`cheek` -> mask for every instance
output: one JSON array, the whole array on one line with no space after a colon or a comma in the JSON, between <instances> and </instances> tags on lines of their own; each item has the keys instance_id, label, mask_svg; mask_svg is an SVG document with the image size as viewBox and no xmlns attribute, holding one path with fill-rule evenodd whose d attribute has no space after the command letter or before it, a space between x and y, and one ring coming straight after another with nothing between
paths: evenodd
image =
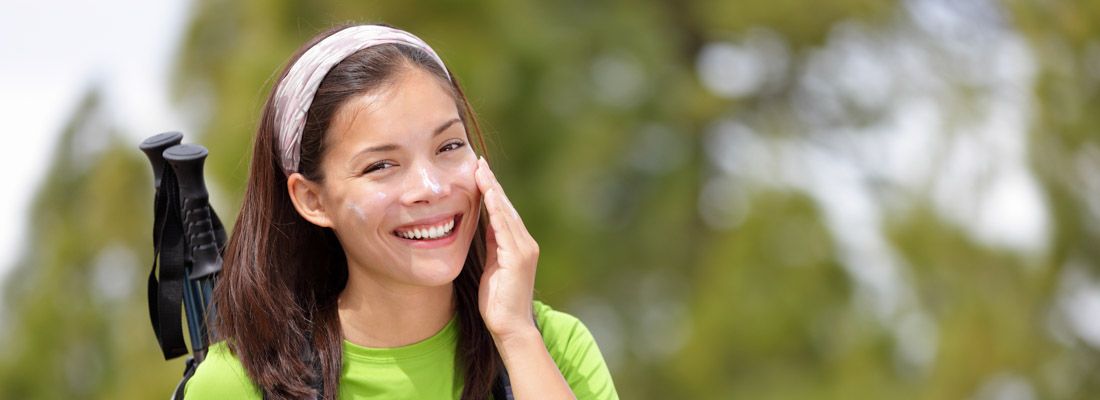
<instances>
[{"instance_id":1,"label":"cheek","mask_svg":"<svg viewBox=\"0 0 1100 400\"><path fill-rule=\"evenodd\" d=\"M475 174L477 163L477 159L470 157L465 158L460 164L452 170L450 179L455 185L469 191L477 192L478 191L475 178Z\"/></svg>"},{"instance_id":2,"label":"cheek","mask_svg":"<svg viewBox=\"0 0 1100 400\"><path fill-rule=\"evenodd\" d=\"M386 207L393 195L384 191L374 190L366 190L347 200L346 207L354 218L356 218L361 222L376 222L380 221Z\"/></svg>"}]
</instances>

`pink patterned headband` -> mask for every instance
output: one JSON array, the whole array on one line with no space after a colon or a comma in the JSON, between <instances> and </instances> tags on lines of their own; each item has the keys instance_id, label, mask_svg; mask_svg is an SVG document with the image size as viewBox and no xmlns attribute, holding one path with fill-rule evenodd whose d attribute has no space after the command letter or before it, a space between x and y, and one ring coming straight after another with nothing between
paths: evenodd
<instances>
[{"instance_id":1,"label":"pink patterned headband","mask_svg":"<svg viewBox=\"0 0 1100 400\"><path fill-rule=\"evenodd\" d=\"M349 27L327 37L308 49L293 65L276 90L274 101L276 126L282 167L287 176L298 170L300 158L300 143L307 112L310 107L318 87L331 68L347 57L359 50L377 45L393 43L408 45L421 49L430 55L450 77L441 59L424 41L405 31L378 25L362 25Z\"/></svg>"}]
</instances>

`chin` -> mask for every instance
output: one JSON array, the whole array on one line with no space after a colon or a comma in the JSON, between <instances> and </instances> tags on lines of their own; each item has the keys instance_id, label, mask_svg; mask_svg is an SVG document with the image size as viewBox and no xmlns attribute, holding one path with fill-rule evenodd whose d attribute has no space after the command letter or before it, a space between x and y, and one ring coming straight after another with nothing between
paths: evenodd
<instances>
[{"instance_id":1,"label":"chin","mask_svg":"<svg viewBox=\"0 0 1100 400\"><path fill-rule=\"evenodd\" d=\"M452 283L460 274L464 266L464 258L460 260L453 260L442 262L439 260L434 260L419 262L415 261L410 265L411 273L416 284L424 286L440 286Z\"/></svg>"}]
</instances>

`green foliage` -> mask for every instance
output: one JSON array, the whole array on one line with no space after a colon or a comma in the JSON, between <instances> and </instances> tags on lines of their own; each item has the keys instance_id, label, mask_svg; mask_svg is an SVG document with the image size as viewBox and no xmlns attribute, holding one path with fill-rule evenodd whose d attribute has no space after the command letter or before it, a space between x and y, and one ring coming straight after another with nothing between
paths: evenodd
<instances>
[{"instance_id":1,"label":"green foliage","mask_svg":"<svg viewBox=\"0 0 1100 400\"><path fill-rule=\"evenodd\" d=\"M932 99L943 117L933 129L949 141L961 136L997 94L951 60L952 31L920 27L920 7L952 10L947 1L886 2L855 0L810 3L793 1L616 1L600 2L458 1L363 2L199 1L175 71L174 97L194 115L201 132L185 132L212 150L206 168L218 212L231 225L240 206L258 114L275 78L294 49L314 33L343 21L384 22L413 32L432 44L462 83L486 129L495 171L542 249L537 290L543 301L580 317L595 332L623 398L878 399L994 398L1005 393L1056 399L1086 398L1100 390L1098 349L1073 331L1064 306L1075 277L1100 275L1095 182L1100 164L1100 11L1094 2L981 2L992 30L1021 37L1035 64L1034 80L1022 90L1031 98L1023 165L1036 179L1051 233L1038 253L988 242L967 227L979 219L951 219L937 201L936 176L899 190L896 182L866 185L882 218L862 221L863 204L833 205L796 166L814 161L801 158L749 158L737 167L765 171L756 175L728 171L714 138L721 124L732 121L758 132L753 156L827 143L827 156L857 163L866 161L842 133L880 125L908 93L897 90L867 104L850 95L831 104L806 95L807 75L827 52L868 31L861 45L888 49L871 63L908 56L893 38L940 58L905 79L944 86ZM27 236L28 250L6 282L0 338L0 398L156 398L169 394L183 363L161 361L146 315L144 289L149 253L151 178L135 143L120 143L94 91L65 129L48 178L39 190ZM778 37L786 64L764 66L777 75L767 88L735 96L716 93L701 76L700 53L710 44L761 38ZM930 165L946 159L950 148L928 146ZM878 236L847 236L846 226L870 227ZM979 77L996 66L970 60ZM890 160L875 160L871 170L885 169ZM844 79L843 69L827 78Z\"/></svg>"}]
</instances>

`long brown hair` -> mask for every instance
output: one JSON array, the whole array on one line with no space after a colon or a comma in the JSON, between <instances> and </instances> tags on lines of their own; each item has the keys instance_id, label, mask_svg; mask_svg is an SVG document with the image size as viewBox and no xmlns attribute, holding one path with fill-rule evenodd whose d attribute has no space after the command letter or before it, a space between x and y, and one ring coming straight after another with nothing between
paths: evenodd
<instances>
[{"instance_id":1,"label":"long brown hair","mask_svg":"<svg viewBox=\"0 0 1100 400\"><path fill-rule=\"evenodd\" d=\"M342 366L343 337L337 311L337 298L346 285L348 274L346 256L332 229L315 226L301 217L292 206L278 155L273 99L275 89L301 55L318 42L347 26L340 26L318 34L295 52L282 72L266 102L254 141L252 162L242 207L226 249L223 270L214 293L216 340L224 340L240 360L252 381L270 398L336 397ZM360 50L334 66L322 81L309 110L302 136L299 172L314 182L323 179L319 166L325 153L326 133L335 111L349 98L380 89L405 68L420 68L432 74L448 87L471 139L476 136L482 155L487 148L475 115L454 74L449 74L424 51L409 46L386 43ZM501 365L499 354L478 310L478 289L485 262L485 234L488 217L483 211L463 268L453 284L460 332L456 360L464 379L463 399L486 399Z\"/></svg>"}]
</instances>

